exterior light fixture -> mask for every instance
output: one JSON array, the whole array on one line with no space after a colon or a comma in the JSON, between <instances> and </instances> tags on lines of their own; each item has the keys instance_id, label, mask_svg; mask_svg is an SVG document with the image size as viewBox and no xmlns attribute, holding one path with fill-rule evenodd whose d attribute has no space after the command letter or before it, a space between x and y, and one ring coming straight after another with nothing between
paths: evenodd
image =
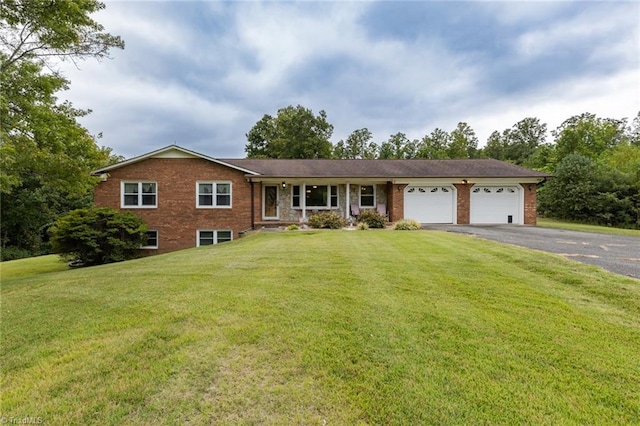
<instances>
[{"instance_id":1,"label":"exterior light fixture","mask_svg":"<svg viewBox=\"0 0 640 426\"><path fill-rule=\"evenodd\" d=\"M285 181L282 181L281 185L283 189L285 189L287 185Z\"/></svg>"},{"instance_id":2,"label":"exterior light fixture","mask_svg":"<svg viewBox=\"0 0 640 426\"><path fill-rule=\"evenodd\" d=\"M466 183L467 185L468 181L467 179L463 179L462 181L465 185Z\"/></svg>"}]
</instances>

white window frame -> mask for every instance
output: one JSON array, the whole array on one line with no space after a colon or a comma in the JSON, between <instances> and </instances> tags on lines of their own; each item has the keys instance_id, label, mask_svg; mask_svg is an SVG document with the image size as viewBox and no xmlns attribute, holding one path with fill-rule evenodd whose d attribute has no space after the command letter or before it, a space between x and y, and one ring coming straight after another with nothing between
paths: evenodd
<instances>
[{"instance_id":1,"label":"white window frame","mask_svg":"<svg viewBox=\"0 0 640 426\"><path fill-rule=\"evenodd\" d=\"M231 181L196 181L196 208L207 209L228 209L232 208L232 200L233 198L232 193L233 191L232 186L233 186ZM212 185L212 205L200 205L200 184L205 184ZM220 184L229 185L229 205L217 205L217 197L218 196L217 187Z\"/></svg>"},{"instance_id":2,"label":"white window frame","mask_svg":"<svg viewBox=\"0 0 640 426\"><path fill-rule=\"evenodd\" d=\"M360 184L358 188L358 197L359 207L364 208L376 208L376 202L377 198L376 189L376 185L374 184ZM366 187L367 186L371 186L373 189L373 204L371 205L363 205L362 202L362 187Z\"/></svg>"},{"instance_id":3,"label":"white window frame","mask_svg":"<svg viewBox=\"0 0 640 426\"><path fill-rule=\"evenodd\" d=\"M340 205L339 189L339 185L335 184L318 185L312 184L306 184L305 187L307 189L314 186L319 187L327 187L327 205L323 206L315 206L309 205L305 203L305 209L339 209ZM303 195L303 185L292 185L291 194L291 209L302 210L302 197L307 195ZM294 196L294 190L297 186L299 192L299 196ZM299 202L298 206L294 206L294 199L297 198ZM336 189L336 193L334 196L332 193L332 189L334 186ZM336 205L332 207L332 199L336 199Z\"/></svg>"},{"instance_id":4,"label":"white window frame","mask_svg":"<svg viewBox=\"0 0 640 426\"><path fill-rule=\"evenodd\" d=\"M220 243L218 236L219 232L230 232L230 240L225 240L221 242L233 241L233 231L229 229L200 229L196 231L196 247L211 245L215 245ZM202 245L200 244L201 236L201 232L213 232L213 244L206 244Z\"/></svg>"},{"instance_id":5,"label":"white window frame","mask_svg":"<svg viewBox=\"0 0 640 426\"><path fill-rule=\"evenodd\" d=\"M121 182L121 208L128 209L138 209L157 208L158 204L158 184L156 181L146 180L127 180ZM126 197L125 188L126 184L138 184L138 201L137 205L129 205L125 204L125 195ZM155 185L155 193L153 194L155 197L153 205L142 205L143 196L142 187L145 184L151 184Z\"/></svg>"},{"instance_id":6,"label":"white window frame","mask_svg":"<svg viewBox=\"0 0 640 426\"><path fill-rule=\"evenodd\" d=\"M145 245L141 246L140 249L158 249L159 247L159 234L158 230L152 229L146 231L147 233L151 232L155 232L156 236L155 237L156 241L156 245L155 246Z\"/></svg>"}]
</instances>

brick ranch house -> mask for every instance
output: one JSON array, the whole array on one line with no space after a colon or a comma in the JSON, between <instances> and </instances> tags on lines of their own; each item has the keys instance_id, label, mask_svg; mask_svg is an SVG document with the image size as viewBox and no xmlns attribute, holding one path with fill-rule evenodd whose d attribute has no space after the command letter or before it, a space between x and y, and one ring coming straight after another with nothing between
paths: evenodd
<instances>
[{"instance_id":1,"label":"brick ranch house","mask_svg":"<svg viewBox=\"0 0 640 426\"><path fill-rule=\"evenodd\" d=\"M135 212L145 220L149 228L147 249L152 253L160 253L233 240L249 230L264 227L306 223L311 214L320 211L333 211L351 222L360 210L378 209L387 214L390 222L406 218L429 224L536 224L536 187L550 175L496 160L488 159L443 160L342 160L216 159L175 145L171 145L95 171L101 179L94 192L95 205Z\"/></svg>"}]
</instances>

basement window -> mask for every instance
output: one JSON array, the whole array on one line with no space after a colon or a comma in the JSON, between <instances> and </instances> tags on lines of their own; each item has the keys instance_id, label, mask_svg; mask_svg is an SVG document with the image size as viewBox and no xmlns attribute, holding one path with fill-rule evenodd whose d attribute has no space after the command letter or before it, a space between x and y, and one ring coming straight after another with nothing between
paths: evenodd
<instances>
[{"instance_id":1,"label":"basement window","mask_svg":"<svg viewBox=\"0 0 640 426\"><path fill-rule=\"evenodd\" d=\"M158 249L158 231L156 230L150 230L146 232L146 238L147 236L146 243L142 246L139 248L143 249Z\"/></svg>"},{"instance_id":2,"label":"basement window","mask_svg":"<svg viewBox=\"0 0 640 426\"><path fill-rule=\"evenodd\" d=\"M218 244L223 242L232 241L232 230L197 230L197 247L209 245Z\"/></svg>"}]
</instances>

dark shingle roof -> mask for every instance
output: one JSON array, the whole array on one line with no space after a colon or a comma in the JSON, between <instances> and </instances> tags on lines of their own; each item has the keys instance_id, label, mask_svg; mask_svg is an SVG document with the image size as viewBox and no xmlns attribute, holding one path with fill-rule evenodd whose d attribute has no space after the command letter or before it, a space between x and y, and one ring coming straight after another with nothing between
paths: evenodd
<instances>
[{"instance_id":1,"label":"dark shingle roof","mask_svg":"<svg viewBox=\"0 0 640 426\"><path fill-rule=\"evenodd\" d=\"M349 178L353 177L366 178L446 178L453 177L478 178L482 177L501 178L511 177L528 178L545 178L551 175L493 159L426 160L337 160L317 159L309 160L279 159L221 159L223 162L256 172L261 176L270 177L304 178L308 177L319 178L331 177L336 178Z\"/></svg>"}]
</instances>

